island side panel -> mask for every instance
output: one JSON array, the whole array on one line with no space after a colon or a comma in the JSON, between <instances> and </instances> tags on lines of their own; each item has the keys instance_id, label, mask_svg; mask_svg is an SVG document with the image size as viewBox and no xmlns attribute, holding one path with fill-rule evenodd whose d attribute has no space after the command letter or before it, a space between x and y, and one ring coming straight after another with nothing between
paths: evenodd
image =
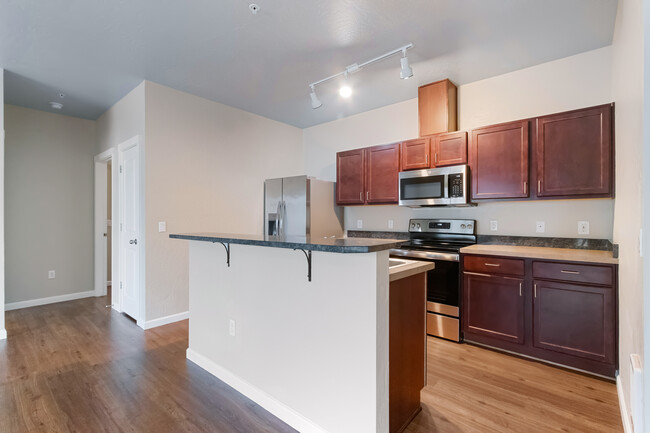
<instances>
[{"instance_id":1,"label":"island side panel","mask_svg":"<svg viewBox=\"0 0 650 433\"><path fill-rule=\"evenodd\" d=\"M307 282L307 261L302 251L231 244L231 266L227 268L225 249L221 244L192 241L190 245L190 327L188 357L302 432L388 432L388 252L357 254L313 252L312 282ZM235 337L229 335L229 319L236 320Z\"/></svg>"}]
</instances>

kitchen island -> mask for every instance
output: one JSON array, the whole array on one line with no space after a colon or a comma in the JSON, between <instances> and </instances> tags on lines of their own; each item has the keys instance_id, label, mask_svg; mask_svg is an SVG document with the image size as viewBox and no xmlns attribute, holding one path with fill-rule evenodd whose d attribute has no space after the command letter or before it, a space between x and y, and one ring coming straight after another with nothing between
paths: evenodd
<instances>
[{"instance_id":1,"label":"kitchen island","mask_svg":"<svg viewBox=\"0 0 650 433\"><path fill-rule=\"evenodd\" d=\"M284 238L244 235L201 233L169 236L173 238L190 240L190 318L187 357L301 432L389 432L389 251L404 241L384 239L334 239Z\"/></svg>"}]
</instances>

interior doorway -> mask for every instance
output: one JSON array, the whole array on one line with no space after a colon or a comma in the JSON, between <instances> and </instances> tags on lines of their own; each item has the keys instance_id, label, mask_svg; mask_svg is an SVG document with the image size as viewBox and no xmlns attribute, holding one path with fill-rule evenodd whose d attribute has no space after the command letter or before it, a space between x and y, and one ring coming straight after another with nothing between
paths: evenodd
<instances>
[{"instance_id":1,"label":"interior doorway","mask_svg":"<svg viewBox=\"0 0 650 433\"><path fill-rule=\"evenodd\" d=\"M117 163L117 152L114 148L95 156L95 278L94 289L96 297L107 296L106 305L120 311L120 300L113 288L113 281L119 274L117 263L117 254L118 236L114 236L113 223L117 214L117 204L118 196L117 192L118 180L114 167Z\"/></svg>"}]
</instances>

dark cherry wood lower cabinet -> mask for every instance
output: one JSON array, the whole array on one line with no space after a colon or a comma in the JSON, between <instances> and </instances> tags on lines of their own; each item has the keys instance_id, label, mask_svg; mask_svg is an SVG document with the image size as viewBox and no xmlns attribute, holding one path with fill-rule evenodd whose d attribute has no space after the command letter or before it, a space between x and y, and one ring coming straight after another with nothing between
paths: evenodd
<instances>
[{"instance_id":1,"label":"dark cherry wood lower cabinet","mask_svg":"<svg viewBox=\"0 0 650 433\"><path fill-rule=\"evenodd\" d=\"M478 343L566 366L613 378L618 367L617 352L617 265L530 259L521 259L524 264L524 275L511 276L501 275L497 272L473 273L477 263L500 260L493 256L463 255L463 300L461 311L464 341ZM513 258L500 258L506 262Z\"/></svg>"},{"instance_id":2,"label":"dark cherry wood lower cabinet","mask_svg":"<svg viewBox=\"0 0 650 433\"><path fill-rule=\"evenodd\" d=\"M389 429L390 433L402 432L421 410L420 401L420 392L425 385L426 369L426 336L425 329L426 307L426 272L390 282L389 307Z\"/></svg>"},{"instance_id":3,"label":"dark cherry wood lower cabinet","mask_svg":"<svg viewBox=\"0 0 650 433\"><path fill-rule=\"evenodd\" d=\"M464 310L463 319L465 323L465 329L471 332L500 340L523 344L524 340L524 305L522 293L523 280L519 279L494 275L464 272Z\"/></svg>"}]
</instances>

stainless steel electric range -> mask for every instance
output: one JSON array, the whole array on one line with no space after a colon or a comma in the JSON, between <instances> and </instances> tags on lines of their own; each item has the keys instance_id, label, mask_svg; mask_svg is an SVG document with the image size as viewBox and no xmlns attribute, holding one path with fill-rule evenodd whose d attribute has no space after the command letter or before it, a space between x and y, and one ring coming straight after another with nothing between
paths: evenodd
<instances>
[{"instance_id":1,"label":"stainless steel electric range","mask_svg":"<svg viewBox=\"0 0 650 433\"><path fill-rule=\"evenodd\" d=\"M458 342L461 342L460 321L460 289L461 285L460 266L460 249L476 243L476 220L438 219L412 219L409 224L410 240L399 248L390 250L390 255L396 257L404 257L414 260L435 262L435 269L427 272L427 334Z\"/></svg>"}]
</instances>

